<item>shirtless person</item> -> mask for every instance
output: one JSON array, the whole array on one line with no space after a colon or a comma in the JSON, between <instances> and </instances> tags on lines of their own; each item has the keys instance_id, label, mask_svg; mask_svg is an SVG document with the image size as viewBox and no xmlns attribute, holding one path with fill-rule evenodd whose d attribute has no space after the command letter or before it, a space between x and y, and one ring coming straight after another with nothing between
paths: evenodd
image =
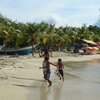
<instances>
[{"instance_id":1,"label":"shirtless person","mask_svg":"<svg viewBox=\"0 0 100 100\"><path fill-rule=\"evenodd\" d=\"M58 74L57 74L61 81L61 78L64 82L64 71L63 73L64 66L62 62L62 58L61 60L59 57L57 65Z\"/></svg>"},{"instance_id":2,"label":"shirtless person","mask_svg":"<svg viewBox=\"0 0 100 100\"><path fill-rule=\"evenodd\" d=\"M53 84L52 83L50 79L50 75L51 73L50 68L50 64L54 66L56 66L50 62L49 61L48 57L45 57L44 62L43 60L44 66L42 67L40 67L40 69L43 68L44 79L49 83L48 87L49 87Z\"/></svg>"}]
</instances>

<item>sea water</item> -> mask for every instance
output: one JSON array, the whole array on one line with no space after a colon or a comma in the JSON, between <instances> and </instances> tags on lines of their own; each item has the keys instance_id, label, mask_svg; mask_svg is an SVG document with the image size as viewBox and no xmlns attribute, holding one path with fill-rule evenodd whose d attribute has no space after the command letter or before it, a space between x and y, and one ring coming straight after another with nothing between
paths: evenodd
<instances>
[{"instance_id":1,"label":"sea water","mask_svg":"<svg viewBox=\"0 0 100 100\"><path fill-rule=\"evenodd\" d=\"M38 88L34 88L34 92L32 88L32 93L30 95L32 96L30 96L31 98L30 99L28 98L27 100L100 100L100 59L94 59L89 61L69 62L64 62L64 78L65 78L64 82L60 80L54 74L53 78L51 74L51 76L52 86L48 88L47 86L42 86ZM53 73L54 72L50 73L53 74ZM37 96L34 96L35 95Z\"/></svg>"},{"instance_id":2,"label":"sea water","mask_svg":"<svg viewBox=\"0 0 100 100\"><path fill-rule=\"evenodd\" d=\"M61 81L57 81L57 80L53 82L53 84L49 91L50 92L46 91L45 96L46 98L43 100L100 100L100 59L94 59L89 61L73 62L65 62L64 65L65 65L64 72L65 81L61 83ZM39 93L43 94L43 90L42 92ZM42 100L42 98L39 99Z\"/></svg>"}]
</instances>

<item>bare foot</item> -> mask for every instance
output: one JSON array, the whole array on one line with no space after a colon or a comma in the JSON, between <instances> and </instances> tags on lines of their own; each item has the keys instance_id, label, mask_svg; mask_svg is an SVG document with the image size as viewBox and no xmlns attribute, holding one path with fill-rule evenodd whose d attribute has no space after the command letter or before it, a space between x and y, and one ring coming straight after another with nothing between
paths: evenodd
<instances>
[{"instance_id":1,"label":"bare foot","mask_svg":"<svg viewBox=\"0 0 100 100\"><path fill-rule=\"evenodd\" d=\"M49 84L48 88L49 87L53 84L52 83L50 80Z\"/></svg>"}]
</instances>

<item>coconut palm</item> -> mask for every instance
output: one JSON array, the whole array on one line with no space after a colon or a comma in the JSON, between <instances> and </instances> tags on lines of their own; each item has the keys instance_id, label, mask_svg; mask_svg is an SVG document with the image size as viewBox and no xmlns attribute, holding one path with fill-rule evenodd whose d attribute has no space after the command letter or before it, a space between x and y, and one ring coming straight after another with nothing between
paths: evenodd
<instances>
[{"instance_id":1,"label":"coconut palm","mask_svg":"<svg viewBox=\"0 0 100 100\"><path fill-rule=\"evenodd\" d=\"M19 47L22 37L23 38L22 34L20 30L16 29L14 33L14 37L15 45L16 48Z\"/></svg>"},{"instance_id":2,"label":"coconut palm","mask_svg":"<svg viewBox=\"0 0 100 100\"><path fill-rule=\"evenodd\" d=\"M9 19L4 17L5 16L0 15L0 40L3 40L5 46L8 47L6 46L16 47L16 48L21 46L30 45L31 45L32 41L34 41L39 44L40 42L40 47L42 48L50 46L53 48L58 50L59 46L62 49L67 47L67 49L71 48L73 43L77 40L82 39L87 39L95 41L95 42L100 41L100 28L95 26L90 25L88 28L85 24L81 27L75 28L77 27L67 27L69 26L61 27L55 27L55 24L43 22L39 23L26 23L26 24L15 21L13 21Z\"/></svg>"},{"instance_id":3,"label":"coconut palm","mask_svg":"<svg viewBox=\"0 0 100 100\"><path fill-rule=\"evenodd\" d=\"M6 31L2 31L1 37L3 38L3 46L5 49L5 53L6 55L6 50L7 44L8 40L7 42L9 35L10 34Z\"/></svg>"},{"instance_id":4,"label":"coconut palm","mask_svg":"<svg viewBox=\"0 0 100 100\"><path fill-rule=\"evenodd\" d=\"M7 44L7 42L9 34L7 31L3 31L2 33L2 37L4 40L4 46L8 45Z\"/></svg>"}]
</instances>

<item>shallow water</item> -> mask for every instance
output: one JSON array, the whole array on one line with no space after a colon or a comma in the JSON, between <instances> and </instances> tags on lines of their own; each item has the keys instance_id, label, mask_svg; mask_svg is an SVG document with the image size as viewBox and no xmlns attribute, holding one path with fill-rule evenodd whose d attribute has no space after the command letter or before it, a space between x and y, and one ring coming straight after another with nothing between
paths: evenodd
<instances>
[{"instance_id":1,"label":"shallow water","mask_svg":"<svg viewBox=\"0 0 100 100\"><path fill-rule=\"evenodd\" d=\"M1 94L0 95L2 99L2 100L6 100L7 96L8 96L9 100L16 100L20 99L20 96L21 96L24 98L20 100L100 100L100 59L94 59L89 61L73 62L65 62L64 65L65 65L64 72L65 81L63 82L58 79L58 77L53 74L55 72L52 72L51 79L53 83L51 87L49 89L46 84L43 84L43 80L38 79L34 79L32 75L34 69L32 67L31 70L23 69L22 67L18 68L14 67L15 68L14 71L15 70L13 74L15 75L10 78L8 78L10 81L10 83L14 83L9 87L7 87L8 88L9 92L11 92L10 95L8 95L6 94L10 94L7 91L7 93L5 92ZM5 72L7 72L11 74L12 75L10 72L13 70L8 70L9 71L2 70ZM21 74L25 72L29 73L28 74L28 76L23 74ZM6 88L5 86L3 90L4 91L6 91ZM4 80L5 76L4 77L0 77L1 78ZM6 65L6 69L10 67L9 66L7 67ZM3 67L0 66L2 69ZM14 92L9 91L11 90ZM16 96L20 95L19 97ZM0 73L1 74L4 72ZM17 99L12 99L15 98ZM33 82L34 80L34 84ZM9 88L11 89L9 90ZM24 94L23 92L24 90ZM13 96L12 95L13 93Z\"/></svg>"},{"instance_id":2,"label":"shallow water","mask_svg":"<svg viewBox=\"0 0 100 100\"><path fill-rule=\"evenodd\" d=\"M30 97L28 96L29 97L28 100L100 100L100 60L98 59L93 59L95 60L80 62L66 62L65 64L66 66L64 72L65 70L65 81L63 83L57 79L57 77L54 78L54 75L53 78L51 78L53 82L53 84L50 88L43 86L42 86L39 88L35 88L35 91L31 92Z\"/></svg>"},{"instance_id":3,"label":"shallow water","mask_svg":"<svg viewBox=\"0 0 100 100\"><path fill-rule=\"evenodd\" d=\"M33 73L35 72L33 66L29 66L31 61L30 62L28 58L28 63L27 61L26 66L23 66L23 62L21 61L19 65L19 63L15 65L14 64L15 62L19 62L20 59L18 58L14 58L10 59L6 57L7 58L1 58L0 61L0 81L1 85L0 90L1 90L0 94L0 98L3 100L7 100L8 97L9 99L10 100L17 100L21 98L21 100L100 100L100 59L94 59L90 61L71 62L65 62L64 65L65 65L64 72L65 80L66 81L62 82L58 79L58 77L53 74L55 72L52 72L51 79L53 83L51 87L49 88L48 89L47 85L43 84L43 80L40 79L42 78L36 77L34 79L34 77ZM9 92L7 91L8 89L9 91ZM25 74L22 73L27 73Z\"/></svg>"}]
</instances>

